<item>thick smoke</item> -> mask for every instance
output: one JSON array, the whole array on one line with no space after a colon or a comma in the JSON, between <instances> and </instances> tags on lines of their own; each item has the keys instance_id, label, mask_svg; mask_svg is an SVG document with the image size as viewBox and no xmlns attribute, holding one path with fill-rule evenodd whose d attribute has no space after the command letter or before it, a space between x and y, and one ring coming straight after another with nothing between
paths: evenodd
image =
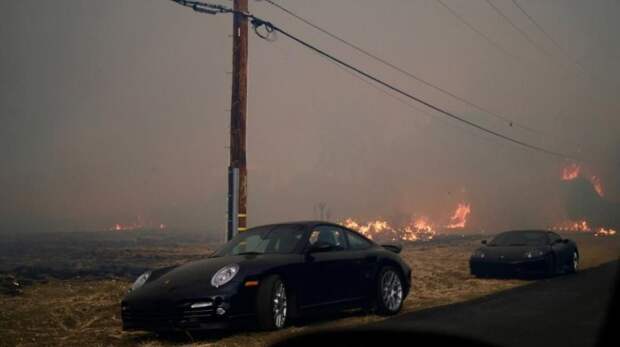
<instances>
[{"instance_id":1,"label":"thick smoke","mask_svg":"<svg viewBox=\"0 0 620 347\"><path fill-rule=\"evenodd\" d=\"M620 225L620 204L609 201L606 198L599 196L589 181L583 178L579 178L566 183L566 203L565 207L569 218L572 220L587 220L593 225L611 227L615 229Z\"/></svg>"}]
</instances>

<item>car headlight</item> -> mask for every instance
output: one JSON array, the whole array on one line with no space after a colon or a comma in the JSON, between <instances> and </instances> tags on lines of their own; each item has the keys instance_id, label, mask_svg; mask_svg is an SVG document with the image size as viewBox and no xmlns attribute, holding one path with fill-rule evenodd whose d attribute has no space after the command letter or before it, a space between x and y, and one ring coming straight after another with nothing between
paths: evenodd
<instances>
[{"instance_id":1,"label":"car headlight","mask_svg":"<svg viewBox=\"0 0 620 347\"><path fill-rule=\"evenodd\" d=\"M478 250L474 252L473 257L478 258L485 258L486 255L485 254L482 250Z\"/></svg>"},{"instance_id":2,"label":"car headlight","mask_svg":"<svg viewBox=\"0 0 620 347\"><path fill-rule=\"evenodd\" d=\"M533 258L540 257L544 255L544 251L538 249L534 249L526 252L525 252L524 256L527 258Z\"/></svg>"},{"instance_id":3,"label":"car headlight","mask_svg":"<svg viewBox=\"0 0 620 347\"><path fill-rule=\"evenodd\" d=\"M230 281L236 276L239 271L239 266L236 264L232 264L223 267L214 274L211 280L211 284L216 288L222 286Z\"/></svg>"},{"instance_id":4,"label":"car headlight","mask_svg":"<svg viewBox=\"0 0 620 347\"><path fill-rule=\"evenodd\" d=\"M145 284L149 277L150 277L151 273L152 272L148 271L139 276L132 285L131 287L131 291L133 291L141 287Z\"/></svg>"}]
</instances>

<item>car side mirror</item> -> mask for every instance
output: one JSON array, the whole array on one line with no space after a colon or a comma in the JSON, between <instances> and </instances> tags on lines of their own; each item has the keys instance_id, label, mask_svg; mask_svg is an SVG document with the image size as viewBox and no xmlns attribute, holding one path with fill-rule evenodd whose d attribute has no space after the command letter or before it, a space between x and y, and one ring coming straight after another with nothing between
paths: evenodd
<instances>
[{"instance_id":1,"label":"car side mirror","mask_svg":"<svg viewBox=\"0 0 620 347\"><path fill-rule=\"evenodd\" d=\"M488 243L487 240L483 240L482 239L481 244L485 244L486 245Z\"/></svg>"},{"instance_id":2,"label":"car side mirror","mask_svg":"<svg viewBox=\"0 0 620 347\"><path fill-rule=\"evenodd\" d=\"M309 250L309 253L314 253L330 251L330 250L335 249L333 245L323 241L317 241L313 244L312 244Z\"/></svg>"}]
</instances>

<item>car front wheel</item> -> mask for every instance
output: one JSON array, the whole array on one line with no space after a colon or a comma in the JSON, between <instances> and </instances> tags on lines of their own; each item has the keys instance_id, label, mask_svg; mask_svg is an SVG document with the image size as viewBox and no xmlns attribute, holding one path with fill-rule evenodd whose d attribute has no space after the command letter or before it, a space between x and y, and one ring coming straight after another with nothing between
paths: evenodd
<instances>
[{"instance_id":1,"label":"car front wheel","mask_svg":"<svg viewBox=\"0 0 620 347\"><path fill-rule=\"evenodd\" d=\"M288 307L287 292L284 281L278 276L274 275L268 277L262 281L259 287L257 295L257 315L259 327L264 330L275 330L283 328L287 322Z\"/></svg>"},{"instance_id":2,"label":"car front wheel","mask_svg":"<svg viewBox=\"0 0 620 347\"><path fill-rule=\"evenodd\" d=\"M402 278L395 268L391 267L384 267L379 273L377 279L378 294L377 301L378 314L391 315L398 313L402 307L403 303L404 293L403 289Z\"/></svg>"}]
</instances>

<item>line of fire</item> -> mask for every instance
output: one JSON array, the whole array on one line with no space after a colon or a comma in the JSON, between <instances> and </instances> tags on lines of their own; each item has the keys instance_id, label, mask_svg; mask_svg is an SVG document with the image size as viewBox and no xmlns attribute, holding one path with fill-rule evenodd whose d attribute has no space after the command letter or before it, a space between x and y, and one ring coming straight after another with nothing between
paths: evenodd
<instances>
[{"instance_id":1,"label":"line of fire","mask_svg":"<svg viewBox=\"0 0 620 347\"><path fill-rule=\"evenodd\" d=\"M618 222L616 218L617 205L606 200L602 181L598 176L591 174L579 164L571 163L562 169L557 182L565 187L565 212L566 216L564 220L550 221L545 227L552 231L590 233L597 237L611 236L616 235ZM449 234L464 230L475 230L480 227L467 222L470 216L475 213L475 207L467 201L462 201L451 209L446 209L445 220L433 220L429 217L413 212L409 221L403 224L396 225L388 220L381 218L370 220L363 220L350 216L340 218L337 222L342 225L356 230L373 240L380 241L420 241L431 240L438 234ZM108 229L114 231L149 230L166 230L166 224L145 221L142 216L138 216L135 221L127 223L117 223Z\"/></svg>"}]
</instances>

